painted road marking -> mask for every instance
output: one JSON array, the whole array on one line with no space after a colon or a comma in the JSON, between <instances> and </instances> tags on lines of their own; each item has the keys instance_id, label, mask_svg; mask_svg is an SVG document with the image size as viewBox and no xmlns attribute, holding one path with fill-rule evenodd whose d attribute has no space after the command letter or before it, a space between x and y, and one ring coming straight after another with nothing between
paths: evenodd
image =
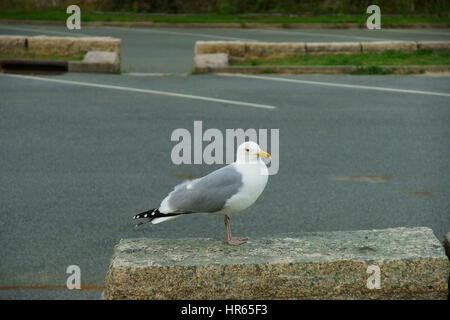
<instances>
[{"instance_id":1,"label":"painted road marking","mask_svg":"<svg viewBox=\"0 0 450 320\"><path fill-rule=\"evenodd\" d=\"M44 77L31 76L11 74L1 74L4 76L27 79L32 80L65 84L108 89L143 93L161 95L181 98L205 101L235 105L258 108L267 109L275 109L278 107L267 105L231 100L215 98L210 97L186 94L176 93L172 92L155 90L135 88L112 85L101 84L97 83L83 82L67 80L46 78Z\"/></svg>"},{"instance_id":2,"label":"painted road marking","mask_svg":"<svg viewBox=\"0 0 450 320\"><path fill-rule=\"evenodd\" d=\"M347 88L368 90L383 91L403 93L416 94L429 95L450 97L449 93L436 92L428 91L412 90L391 88L383 87L372 86L360 85L346 84L327 82L312 81L306 80L293 79L274 77L260 76L240 74L230 74L218 73L217 75L223 76L234 77L249 78L254 79L275 81L296 83L316 85L325 86L329 86Z\"/></svg>"}]
</instances>

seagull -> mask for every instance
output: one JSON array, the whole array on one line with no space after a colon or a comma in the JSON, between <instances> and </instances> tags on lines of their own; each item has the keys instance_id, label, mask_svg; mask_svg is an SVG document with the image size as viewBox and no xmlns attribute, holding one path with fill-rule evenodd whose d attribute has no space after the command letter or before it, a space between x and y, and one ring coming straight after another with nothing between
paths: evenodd
<instances>
[{"instance_id":1,"label":"seagull","mask_svg":"<svg viewBox=\"0 0 450 320\"><path fill-rule=\"evenodd\" d=\"M186 181L176 186L162 201L159 207L135 215L133 219L146 219L138 225L148 222L155 224L170 220L188 214L203 213L224 215L225 231L225 242L229 245L240 245L246 243L248 238L231 236L229 215L245 210L257 200L265 188L268 181L268 168L261 158L270 158L270 154L262 150L256 142L248 141L240 145L237 150L236 161L201 178Z\"/></svg>"}]
</instances>

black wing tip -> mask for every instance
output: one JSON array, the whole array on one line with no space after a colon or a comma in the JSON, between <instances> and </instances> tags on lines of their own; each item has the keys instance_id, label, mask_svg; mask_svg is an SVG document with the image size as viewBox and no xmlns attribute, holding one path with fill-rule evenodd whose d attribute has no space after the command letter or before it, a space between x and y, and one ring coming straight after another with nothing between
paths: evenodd
<instances>
[{"instance_id":1,"label":"black wing tip","mask_svg":"<svg viewBox=\"0 0 450 320\"><path fill-rule=\"evenodd\" d=\"M159 210L156 208L150 210L142 212L134 216L133 219L150 218L154 218L152 217L156 216L154 215L159 213Z\"/></svg>"},{"instance_id":2,"label":"black wing tip","mask_svg":"<svg viewBox=\"0 0 450 320\"><path fill-rule=\"evenodd\" d=\"M144 222L141 222L137 224L140 225L153 220L153 219L167 217L180 215L182 213L161 213L158 208L154 208L154 209L149 210L138 214L133 217L134 220L139 219L149 219ZM187 212L185 213L189 213L191 212Z\"/></svg>"}]
</instances>

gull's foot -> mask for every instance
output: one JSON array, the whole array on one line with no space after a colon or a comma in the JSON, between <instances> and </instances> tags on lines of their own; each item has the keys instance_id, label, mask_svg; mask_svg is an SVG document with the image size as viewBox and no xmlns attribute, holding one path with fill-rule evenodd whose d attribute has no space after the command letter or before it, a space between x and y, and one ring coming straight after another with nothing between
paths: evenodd
<instances>
[{"instance_id":1,"label":"gull's foot","mask_svg":"<svg viewBox=\"0 0 450 320\"><path fill-rule=\"evenodd\" d=\"M239 245L245 244L247 242L248 238L244 237L237 237L233 238L227 239L226 243L230 245L238 246Z\"/></svg>"}]
</instances>

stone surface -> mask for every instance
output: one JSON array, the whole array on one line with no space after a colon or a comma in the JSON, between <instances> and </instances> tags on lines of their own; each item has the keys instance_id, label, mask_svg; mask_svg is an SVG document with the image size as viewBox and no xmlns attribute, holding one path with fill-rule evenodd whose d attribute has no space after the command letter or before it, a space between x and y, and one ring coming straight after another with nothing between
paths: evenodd
<instances>
[{"instance_id":1,"label":"stone surface","mask_svg":"<svg viewBox=\"0 0 450 320\"><path fill-rule=\"evenodd\" d=\"M81 61L69 61L68 64L68 71L71 72L76 72L99 73L112 73L120 71L120 64L106 63L96 63L94 62L88 63Z\"/></svg>"},{"instance_id":2,"label":"stone surface","mask_svg":"<svg viewBox=\"0 0 450 320\"><path fill-rule=\"evenodd\" d=\"M88 51L84 57L83 61L69 61L68 72L90 72L107 73L111 73L120 71L120 59L118 53L114 52L102 51Z\"/></svg>"},{"instance_id":3,"label":"stone surface","mask_svg":"<svg viewBox=\"0 0 450 320\"><path fill-rule=\"evenodd\" d=\"M388 50L413 52L419 48L429 48L435 50L450 51L450 42L440 41L424 41L420 42L408 41L387 41L365 42L330 42L326 43L314 42L265 42L251 41L247 42L241 41L197 41L195 45L195 55L223 53L236 60L248 60L254 58L277 58L289 56L295 56L307 54L316 55L339 54L354 54L372 52L379 53Z\"/></svg>"},{"instance_id":4,"label":"stone surface","mask_svg":"<svg viewBox=\"0 0 450 320\"><path fill-rule=\"evenodd\" d=\"M430 49L436 51L442 51L449 52L450 50L450 41L445 42L443 41L418 41L417 44L419 49Z\"/></svg>"},{"instance_id":5,"label":"stone surface","mask_svg":"<svg viewBox=\"0 0 450 320\"><path fill-rule=\"evenodd\" d=\"M24 36L0 36L0 53L5 54L22 54L26 51L26 47L25 45L26 41L26 37Z\"/></svg>"},{"instance_id":6,"label":"stone surface","mask_svg":"<svg viewBox=\"0 0 450 320\"><path fill-rule=\"evenodd\" d=\"M306 43L306 50L307 54L316 55L321 55L342 54L358 54L362 53L361 44L358 42L342 42L314 43Z\"/></svg>"},{"instance_id":7,"label":"stone surface","mask_svg":"<svg viewBox=\"0 0 450 320\"><path fill-rule=\"evenodd\" d=\"M196 55L194 58L194 68L200 68L221 67L228 67L229 63L228 55L224 53L217 53L215 54L206 54Z\"/></svg>"},{"instance_id":8,"label":"stone surface","mask_svg":"<svg viewBox=\"0 0 450 320\"><path fill-rule=\"evenodd\" d=\"M448 279L449 263L442 246L428 227L360 231L303 233L252 239L246 244L238 247L228 246L220 241L208 239L122 239L115 249L105 281L105 299L112 299L446 299L448 292ZM367 289L367 282L370 275L367 271L369 265L379 266L381 273L381 289Z\"/></svg>"},{"instance_id":9,"label":"stone surface","mask_svg":"<svg viewBox=\"0 0 450 320\"><path fill-rule=\"evenodd\" d=\"M13 37L2 37L0 39L0 49L2 53L8 53L15 50L23 50L19 48L24 48L24 53L34 54L40 56L63 55L71 55L83 53L90 51L104 51L115 52L120 55L121 40L108 37L50 37L46 36L26 37L21 36Z\"/></svg>"},{"instance_id":10,"label":"stone surface","mask_svg":"<svg viewBox=\"0 0 450 320\"><path fill-rule=\"evenodd\" d=\"M55 37L39 36L35 37L15 36L0 36L0 53L19 54L33 54L39 56L48 56L57 55L62 56L69 55L85 54L84 61L69 61L69 71L78 72L116 72L120 70L120 58L121 40L108 37Z\"/></svg>"},{"instance_id":11,"label":"stone surface","mask_svg":"<svg viewBox=\"0 0 450 320\"><path fill-rule=\"evenodd\" d=\"M117 53L115 52L101 51L88 51L84 57L82 62L91 63L103 63L118 64L119 62L119 58Z\"/></svg>"},{"instance_id":12,"label":"stone surface","mask_svg":"<svg viewBox=\"0 0 450 320\"><path fill-rule=\"evenodd\" d=\"M245 59L258 58L275 58L289 56L296 56L305 54L305 42L282 42L278 43L270 42L247 42L246 45Z\"/></svg>"},{"instance_id":13,"label":"stone surface","mask_svg":"<svg viewBox=\"0 0 450 320\"><path fill-rule=\"evenodd\" d=\"M232 57L244 57L246 49L246 43L242 41L196 41L194 50L196 55L204 54L225 53Z\"/></svg>"},{"instance_id":14,"label":"stone surface","mask_svg":"<svg viewBox=\"0 0 450 320\"><path fill-rule=\"evenodd\" d=\"M400 51L407 51L409 52L417 50L417 43L413 41L377 41L375 42L361 42L362 50L363 53L373 52L378 53L389 50Z\"/></svg>"}]
</instances>

